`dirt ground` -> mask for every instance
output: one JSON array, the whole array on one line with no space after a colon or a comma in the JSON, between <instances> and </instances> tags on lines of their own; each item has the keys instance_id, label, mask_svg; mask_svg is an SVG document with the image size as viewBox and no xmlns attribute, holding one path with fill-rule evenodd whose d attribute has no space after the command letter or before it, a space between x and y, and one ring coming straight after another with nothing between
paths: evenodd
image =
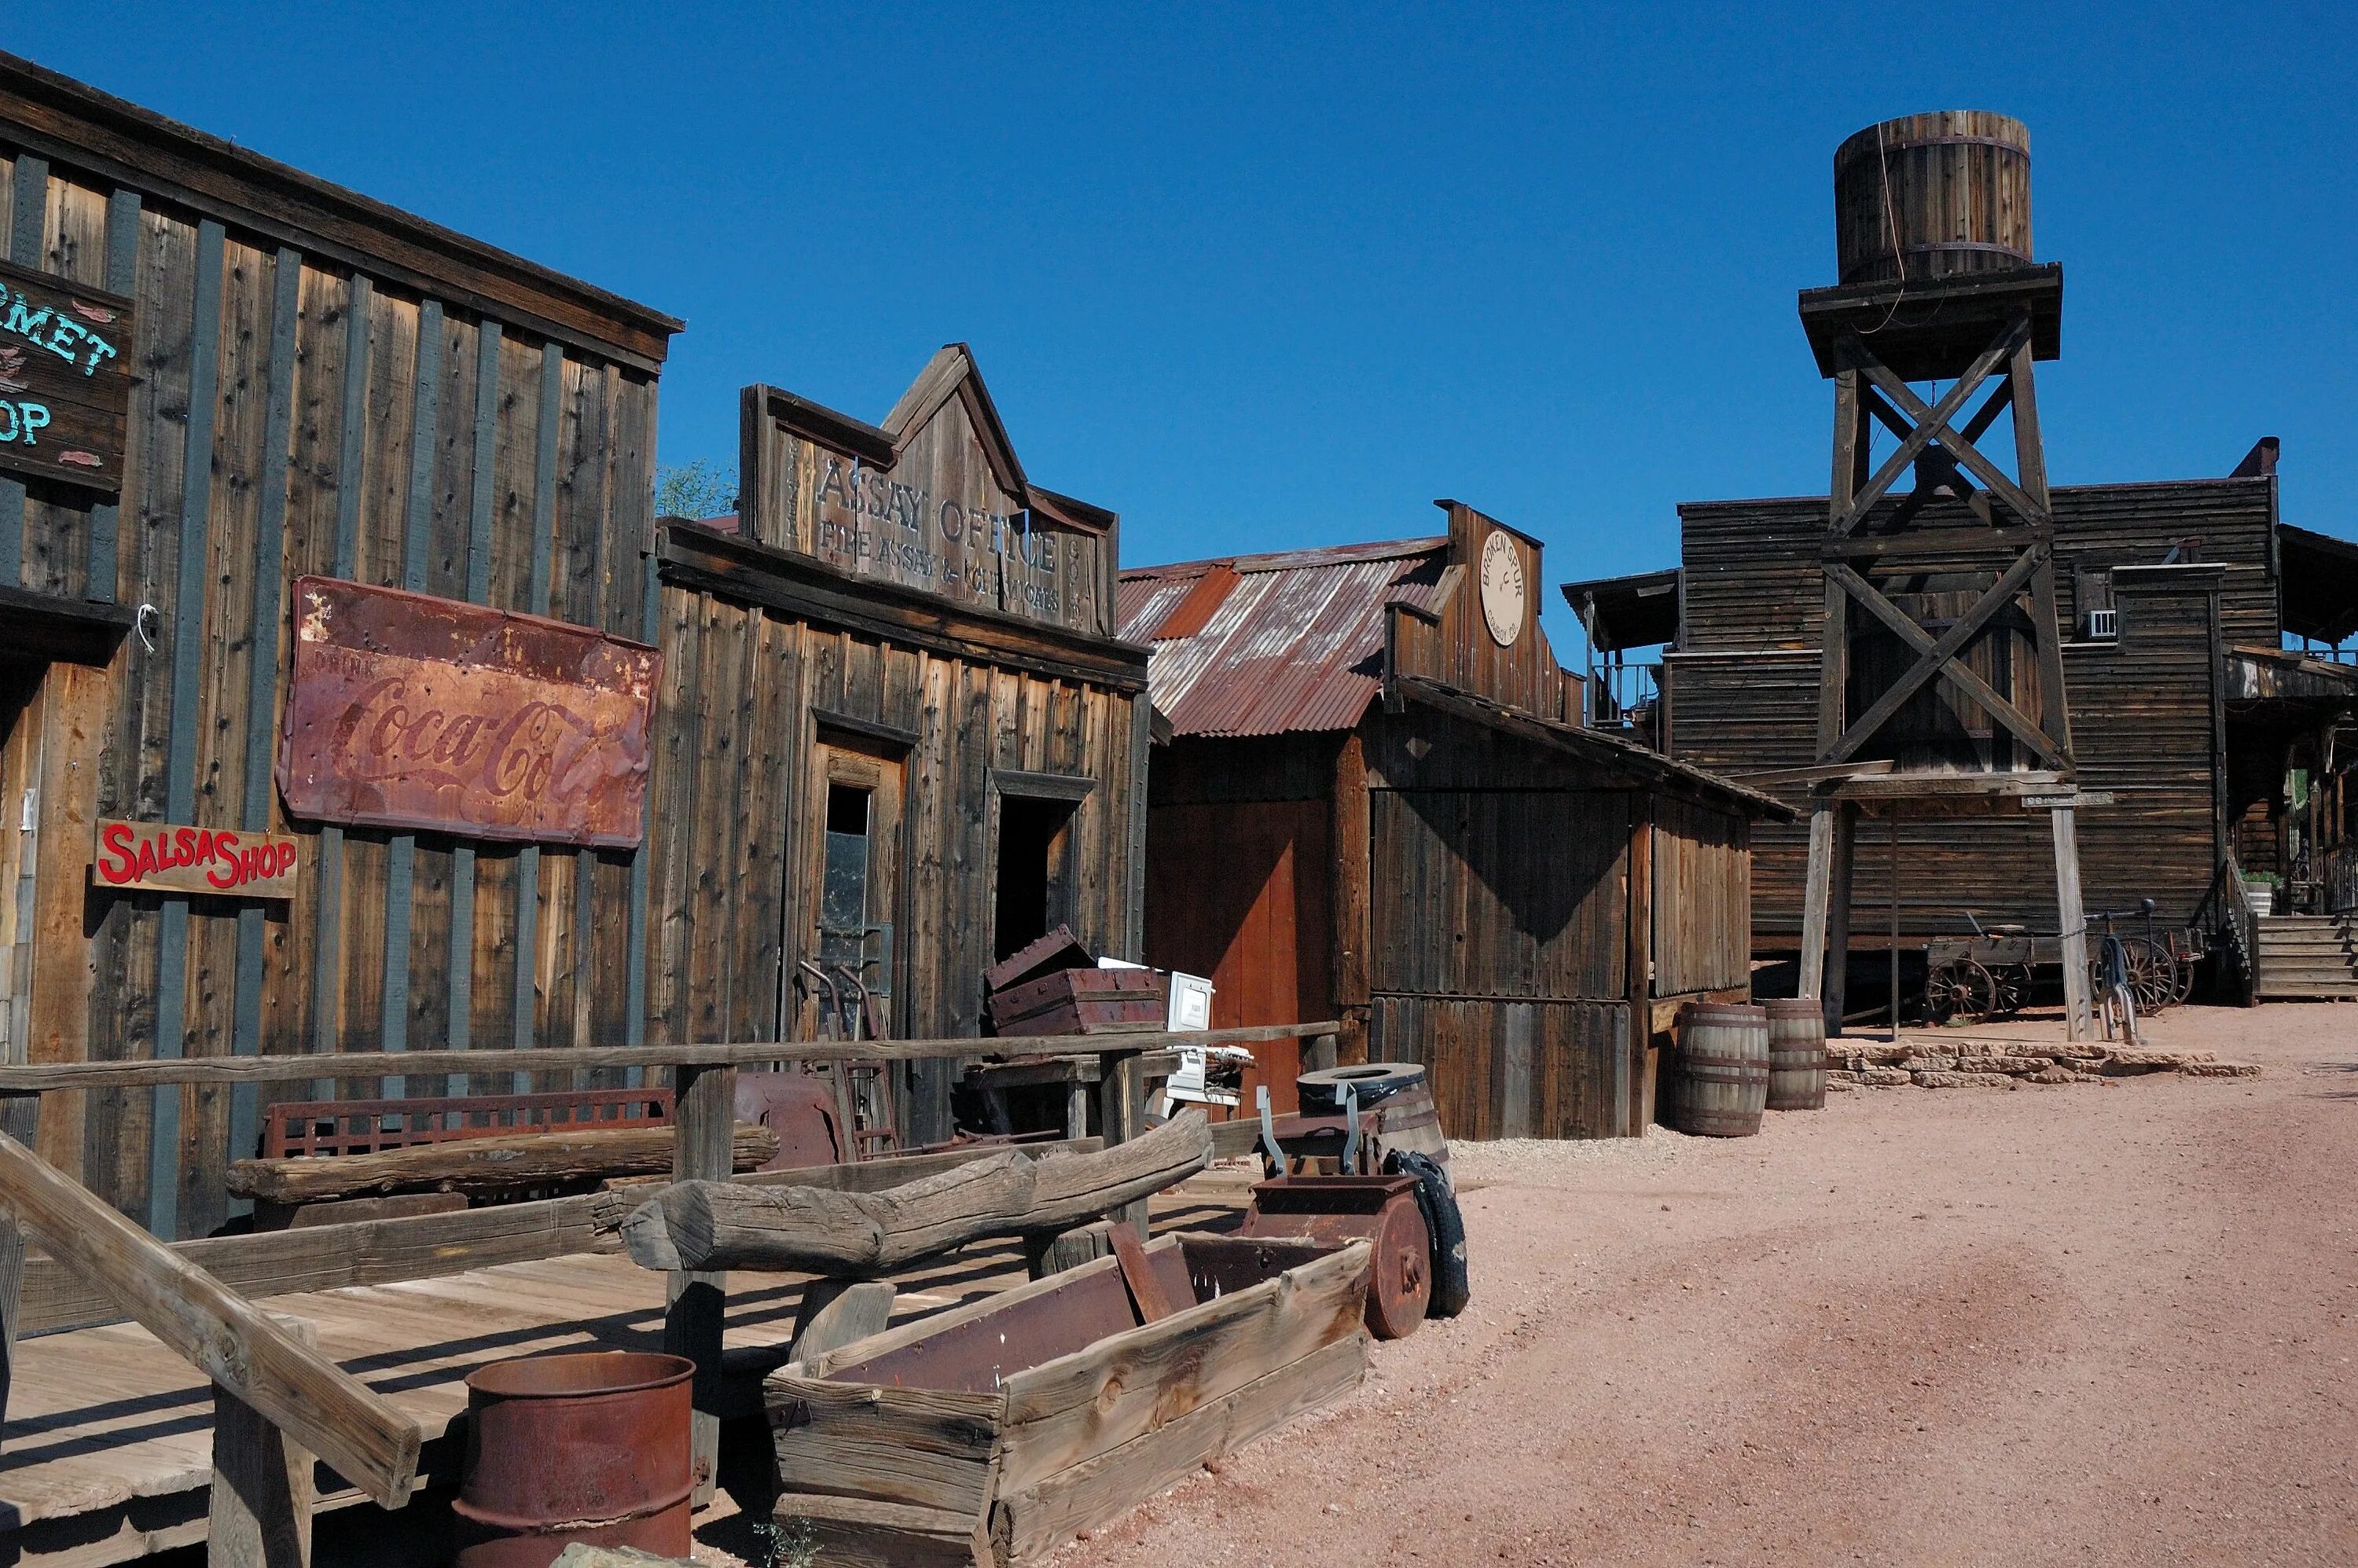
<instances>
[{"instance_id":1,"label":"dirt ground","mask_svg":"<svg viewBox=\"0 0 2358 1568\"><path fill-rule=\"evenodd\" d=\"M2148 1044L2262 1063L2258 1079L2158 1076L2058 1087L1863 1089L1832 1096L1824 1112L1773 1114L1760 1137L1719 1142L1660 1132L1639 1142L1458 1146L1476 1298L1465 1316L1376 1349L1371 1379L1343 1404L1264 1440L1063 1554L1065 1563L1206 1568L1335 1563L2090 1564L2358 1563L2358 1007L2282 1004L2255 1011L2184 1008L2148 1023Z\"/></svg>"}]
</instances>

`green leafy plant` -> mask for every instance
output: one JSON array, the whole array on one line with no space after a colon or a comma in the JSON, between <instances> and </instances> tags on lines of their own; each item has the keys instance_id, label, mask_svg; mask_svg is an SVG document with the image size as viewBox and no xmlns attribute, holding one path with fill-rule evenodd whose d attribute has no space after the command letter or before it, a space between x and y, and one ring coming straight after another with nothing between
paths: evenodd
<instances>
[{"instance_id":1,"label":"green leafy plant","mask_svg":"<svg viewBox=\"0 0 2358 1568\"><path fill-rule=\"evenodd\" d=\"M656 478L655 503L657 515L700 519L728 514L737 509L739 479L734 468L724 468L702 459L687 464L658 467Z\"/></svg>"}]
</instances>

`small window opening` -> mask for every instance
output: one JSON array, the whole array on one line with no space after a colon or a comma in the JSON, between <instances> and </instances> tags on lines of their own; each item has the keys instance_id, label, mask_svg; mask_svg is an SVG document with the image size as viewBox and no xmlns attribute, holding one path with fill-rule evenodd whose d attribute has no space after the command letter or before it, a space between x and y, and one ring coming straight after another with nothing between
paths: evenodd
<instances>
[{"instance_id":1,"label":"small window opening","mask_svg":"<svg viewBox=\"0 0 2358 1568\"><path fill-rule=\"evenodd\" d=\"M832 783L827 792L820 918L820 960L821 964L859 963L863 956L868 922L872 795L869 789Z\"/></svg>"},{"instance_id":2,"label":"small window opening","mask_svg":"<svg viewBox=\"0 0 2358 1568\"><path fill-rule=\"evenodd\" d=\"M1074 809L1070 802L1028 798L1002 795L996 879L994 938L995 957L1003 959L1069 919L1063 868L1065 835Z\"/></svg>"}]
</instances>

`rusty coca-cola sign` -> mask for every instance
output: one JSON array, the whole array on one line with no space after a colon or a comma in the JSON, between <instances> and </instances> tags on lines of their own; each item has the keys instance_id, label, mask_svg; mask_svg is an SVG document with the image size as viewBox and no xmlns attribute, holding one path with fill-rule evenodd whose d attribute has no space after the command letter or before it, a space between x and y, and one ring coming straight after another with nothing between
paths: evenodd
<instances>
[{"instance_id":1,"label":"rusty coca-cola sign","mask_svg":"<svg viewBox=\"0 0 2358 1568\"><path fill-rule=\"evenodd\" d=\"M276 776L290 814L328 822L439 831L465 837L634 848L641 842L652 700L662 662L656 648L562 622L333 579L303 576L295 582L293 667Z\"/></svg>"}]
</instances>

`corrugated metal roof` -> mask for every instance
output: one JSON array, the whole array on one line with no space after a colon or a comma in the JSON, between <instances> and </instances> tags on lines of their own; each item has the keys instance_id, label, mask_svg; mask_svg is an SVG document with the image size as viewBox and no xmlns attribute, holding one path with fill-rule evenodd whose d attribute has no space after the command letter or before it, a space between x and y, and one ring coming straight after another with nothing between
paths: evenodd
<instances>
[{"instance_id":1,"label":"corrugated metal roof","mask_svg":"<svg viewBox=\"0 0 2358 1568\"><path fill-rule=\"evenodd\" d=\"M1141 568L1123 573L1117 596L1123 639L1152 643L1150 683L1153 701L1179 735L1255 736L1353 729L1379 691L1386 604L1398 600L1426 604L1440 572L1446 538L1425 538ZM1197 584L1219 567L1236 574L1234 583L1192 636L1156 636ZM1188 621L1207 608L1198 602Z\"/></svg>"}]
</instances>

